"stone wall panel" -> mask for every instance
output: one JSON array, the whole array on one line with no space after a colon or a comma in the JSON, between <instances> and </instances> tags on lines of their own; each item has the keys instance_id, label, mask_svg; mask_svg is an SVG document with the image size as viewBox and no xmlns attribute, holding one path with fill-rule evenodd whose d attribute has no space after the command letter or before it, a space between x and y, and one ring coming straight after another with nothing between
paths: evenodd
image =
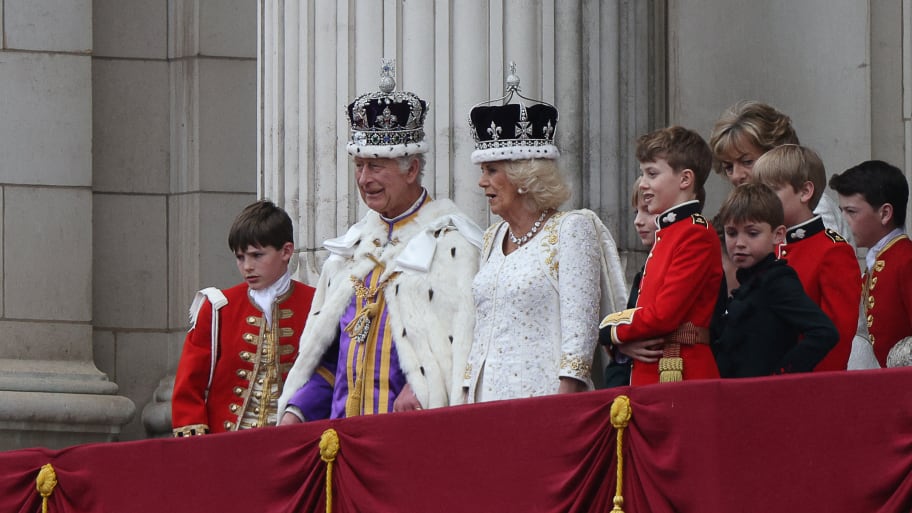
<instances>
[{"instance_id":1,"label":"stone wall panel","mask_svg":"<svg viewBox=\"0 0 912 513\"><path fill-rule=\"evenodd\" d=\"M3 114L0 127L0 183L75 186L90 186L92 182L91 97L91 59L87 56L39 53L1 52L0 57L0 110Z\"/></svg>"},{"instance_id":2,"label":"stone wall panel","mask_svg":"<svg viewBox=\"0 0 912 513\"><path fill-rule=\"evenodd\" d=\"M3 213L5 236L4 291L5 318L89 322L92 318L92 195L88 189L71 188L19 187L7 186ZM112 247L105 250L118 251Z\"/></svg>"},{"instance_id":3,"label":"stone wall panel","mask_svg":"<svg viewBox=\"0 0 912 513\"><path fill-rule=\"evenodd\" d=\"M199 108L198 132L199 142L199 188L204 191L245 192L256 190L256 81L255 77L256 61L250 60L200 59L198 92Z\"/></svg>"},{"instance_id":4,"label":"stone wall panel","mask_svg":"<svg viewBox=\"0 0 912 513\"><path fill-rule=\"evenodd\" d=\"M199 18L199 50L201 55L208 56L219 56L255 59L256 55L257 41L256 24L249 22L257 17L257 2L252 2L248 0L198 0Z\"/></svg>"},{"instance_id":5,"label":"stone wall panel","mask_svg":"<svg viewBox=\"0 0 912 513\"><path fill-rule=\"evenodd\" d=\"M164 195L113 195L95 193L93 206L94 230L93 238L95 250L94 260L93 299L94 325L107 328L167 329L167 282L168 256L167 225L167 201Z\"/></svg>"},{"instance_id":6,"label":"stone wall panel","mask_svg":"<svg viewBox=\"0 0 912 513\"><path fill-rule=\"evenodd\" d=\"M170 142L169 69L165 61L95 59L93 65L93 169L94 188L96 192L152 193L163 194L169 192L169 146Z\"/></svg>"},{"instance_id":7,"label":"stone wall panel","mask_svg":"<svg viewBox=\"0 0 912 513\"><path fill-rule=\"evenodd\" d=\"M167 55L168 20L167 16L168 2L144 0L92 0L93 34L94 45L93 55L97 57L114 57L148 59L165 59Z\"/></svg>"},{"instance_id":8,"label":"stone wall panel","mask_svg":"<svg viewBox=\"0 0 912 513\"><path fill-rule=\"evenodd\" d=\"M83 53L89 53L92 48L92 37L91 0L5 0L3 7L4 12L5 40L8 48L20 50Z\"/></svg>"}]
</instances>

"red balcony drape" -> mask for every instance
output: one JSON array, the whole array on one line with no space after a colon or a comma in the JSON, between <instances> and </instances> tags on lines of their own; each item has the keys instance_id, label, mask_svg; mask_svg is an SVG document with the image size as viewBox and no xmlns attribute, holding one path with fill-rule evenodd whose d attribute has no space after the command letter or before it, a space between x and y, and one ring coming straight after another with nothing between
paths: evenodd
<instances>
[{"instance_id":1,"label":"red balcony drape","mask_svg":"<svg viewBox=\"0 0 912 513\"><path fill-rule=\"evenodd\" d=\"M616 433L609 419L610 402L619 394L629 395L633 414L624 437L624 509L627 513L838 512L907 513L912 510L912 369L885 370L741 380L676 383L342 420L193 438L83 445L60 450L30 449L0 453L0 512L40 512L41 501L34 484L41 466L51 463L59 482L49 499L48 512L325 512L325 471L318 445L322 432L331 427L338 432L340 447L333 469L333 512L609 512L615 491Z\"/></svg>"}]
</instances>

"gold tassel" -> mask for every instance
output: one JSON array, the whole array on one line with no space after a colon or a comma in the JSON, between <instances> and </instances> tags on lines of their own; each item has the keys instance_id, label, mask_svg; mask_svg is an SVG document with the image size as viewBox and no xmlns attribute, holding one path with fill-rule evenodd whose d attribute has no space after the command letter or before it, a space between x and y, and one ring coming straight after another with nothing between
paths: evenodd
<instances>
[{"instance_id":1,"label":"gold tassel","mask_svg":"<svg viewBox=\"0 0 912 513\"><path fill-rule=\"evenodd\" d=\"M617 474L616 493L613 500L614 506L610 513L624 513L623 508L623 468L624 464L623 457L623 438L624 430L628 424L632 414L629 397L624 395L620 395L615 398L610 409L610 414L612 426L617 429L617 442L616 446L617 456Z\"/></svg>"},{"instance_id":2,"label":"gold tassel","mask_svg":"<svg viewBox=\"0 0 912 513\"><path fill-rule=\"evenodd\" d=\"M48 509L48 499L53 492L58 483L55 471L52 465L48 463L41 467L36 480L36 487L38 492L42 497L42 513L47 513Z\"/></svg>"},{"instance_id":3,"label":"gold tassel","mask_svg":"<svg viewBox=\"0 0 912 513\"><path fill-rule=\"evenodd\" d=\"M327 463L326 480L326 513L332 513L332 474L333 464L340 447L339 439L336 431L330 428L322 433L319 445L321 460Z\"/></svg>"},{"instance_id":4,"label":"gold tassel","mask_svg":"<svg viewBox=\"0 0 912 513\"><path fill-rule=\"evenodd\" d=\"M659 372L659 383L672 382L679 382L683 380L683 359L680 357L661 357L658 364Z\"/></svg>"}]
</instances>

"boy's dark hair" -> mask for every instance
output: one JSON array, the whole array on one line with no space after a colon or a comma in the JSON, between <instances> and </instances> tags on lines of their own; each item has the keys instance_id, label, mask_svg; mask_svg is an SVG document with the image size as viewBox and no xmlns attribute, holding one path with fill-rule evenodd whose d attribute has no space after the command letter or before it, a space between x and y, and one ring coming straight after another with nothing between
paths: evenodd
<instances>
[{"instance_id":1,"label":"boy's dark hair","mask_svg":"<svg viewBox=\"0 0 912 513\"><path fill-rule=\"evenodd\" d=\"M778 196L769 186L759 183L746 183L734 188L722 206L716 218L720 224L751 222L766 223L774 229L784 224L784 213L782 204Z\"/></svg>"},{"instance_id":2,"label":"boy's dark hair","mask_svg":"<svg viewBox=\"0 0 912 513\"><path fill-rule=\"evenodd\" d=\"M702 201L705 197L704 185L709 175L712 166L713 158L709 147L703 138L695 131L679 126L672 126L654 131L637 138L636 157L639 163L655 162L659 159L665 159L674 172L678 173L686 169L692 170L696 180L694 191L698 199Z\"/></svg>"},{"instance_id":3,"label":"boy's dark hair","mask_svg":"<svg viewBox=\"0 0 912 513\"><path fill-rule=\"evenodd\" d=\"M878 160L870 160L861 163L840 174L834 174L829 181L829 186L839 194L845 196L860 194L875 210L888 202L893 208L893 222L896 227L904 226L909 194L909 187L905 177L900 169L888 163Z\"/></svg>"},{"instance_id":4,"label":"boy's dark hair","mask_svg":"<svg viewBox=\"0 0 912 513\"><path fill-rule=\"evenodd\" d=\"M269 200L261 200L247 206L235 219L229 231L228 240L228 245L232 252L244 251L251 246L265 247L270 246L280 250L288 242L294 243L292 221L285 211Z\"/></svg>"}]
</instances>

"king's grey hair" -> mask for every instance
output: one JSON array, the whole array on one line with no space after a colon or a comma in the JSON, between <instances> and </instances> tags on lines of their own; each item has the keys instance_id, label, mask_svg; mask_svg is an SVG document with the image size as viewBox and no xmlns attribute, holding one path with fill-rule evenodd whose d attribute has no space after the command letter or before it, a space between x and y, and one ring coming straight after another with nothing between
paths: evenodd
<instances>
[{"instance_id":1,"label":"king's grey hair","mask_svg":"<svg viewBox=\"0 0 912 513\"><path fill-rule=\"evenodd\" d=\"M423 176L426 163L426 159L424 153L415 153L417 154L396 158L401 172L403 173L407 172L413 160L418 160L418 183L420 183Z\"/></svg>"}]
</instances>

